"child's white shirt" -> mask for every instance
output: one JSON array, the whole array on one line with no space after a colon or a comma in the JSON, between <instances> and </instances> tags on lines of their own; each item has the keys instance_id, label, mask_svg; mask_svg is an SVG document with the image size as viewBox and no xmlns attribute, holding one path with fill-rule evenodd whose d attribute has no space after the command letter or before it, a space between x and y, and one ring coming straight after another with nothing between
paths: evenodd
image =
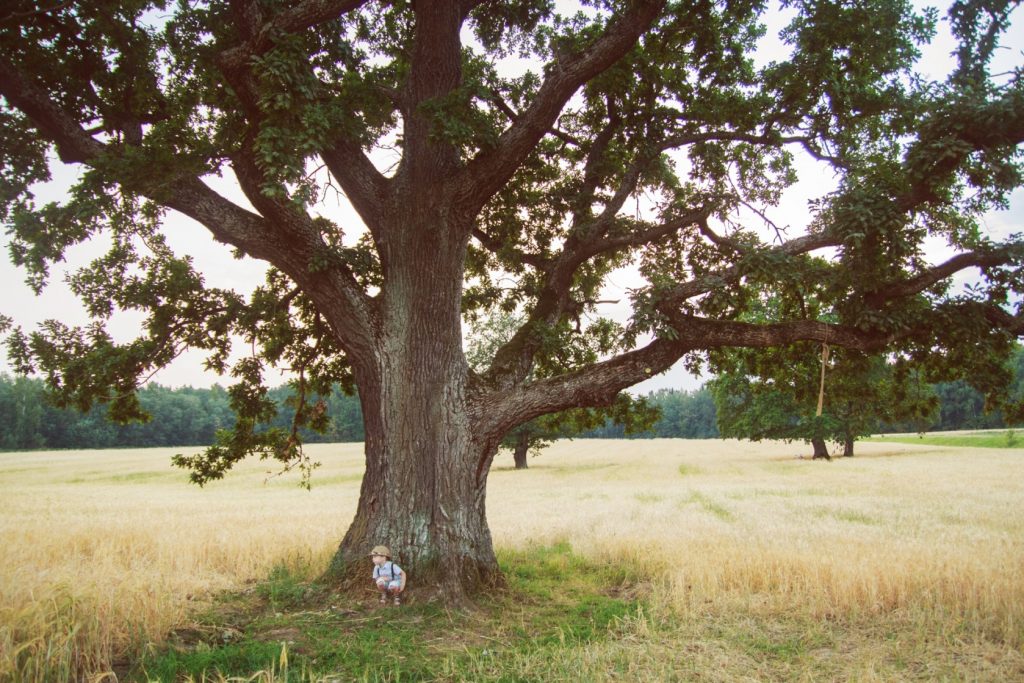
<instances>
[{"instance_id":1,"label":"child's white shirt","mask_svg":"<svg viewBox=\"0 0 1024 683\"><path fill-rule=\"evenodd\" d=\"M400 566L390 560L380 565L375 565L373 572L373 579L385 579L388 581L399 581L404 573Z\"/></svg>"}]
</instances>

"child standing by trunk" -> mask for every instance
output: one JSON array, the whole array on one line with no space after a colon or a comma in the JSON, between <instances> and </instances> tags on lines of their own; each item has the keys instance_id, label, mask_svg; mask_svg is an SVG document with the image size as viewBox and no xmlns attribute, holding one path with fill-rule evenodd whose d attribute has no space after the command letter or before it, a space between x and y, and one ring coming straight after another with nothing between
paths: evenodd
<instances>
[{"instance_id":1,"label":"child standing by trunk","mask_svg":"<svg viewBox=\"0 0 1024 683\"><path fill-rule=\"evenodd\" d=\"M401 568L391 560L391 552L386 546L378 545L370 552L374 564L373 579L380 594L380 603L386 604L389 597L393 597L393 603L397 606L401 604L399 594L404 590L406 582L406 574Z\"/></svg>"}]
</instances>

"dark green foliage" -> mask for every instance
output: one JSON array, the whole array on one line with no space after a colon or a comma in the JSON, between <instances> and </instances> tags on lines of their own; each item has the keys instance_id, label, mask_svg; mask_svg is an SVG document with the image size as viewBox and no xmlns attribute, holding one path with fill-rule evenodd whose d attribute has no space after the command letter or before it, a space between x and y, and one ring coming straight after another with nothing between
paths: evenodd
<instances>
[{"instance_id":1,"label":"dark green foliage","mask_svg":"<svg viewBox=\"0 0 1024 683\"><path fill-rule=\"evenodd\" d=\"M55 407L47 399L44 384L41 380L0 375L0 450L182 446L205 446L214 443L217 433L231 427L236 420L227 391L218 386L208 389L179 388L171 389L155 384L148 385L139 392L140 405L154 417L147 422L119 425L107 419L106 406L98 406L86 413ZM310 442L350 442L364 440L358 399L337 389L324 399L329 418L323 433L303 431L302 438ZM291 427L293 407L288 405L289 387L280 387L270 390L268 397L278 409L269 422L258 426L261 431L269 429L286 430Z\"/></svg>"},{"instance_id":2,"label":"dark green foliage","mask_svg":"<svg viewBox=\"0 0 1024 683\"><path fill-rule=\"evenodd\" d=\"M820 384L820 348L804 344L770 351L736 351L717 355L719 375L708 384L717 408L717 420L723 436L755 440L772 439L810 441L814 438L843 443L874 433L938 431L995 428L1021 423L1012 414L1008 417L986 402L984 395L963 379L930 384L921 373L900 364L889 364L879 357L864 357L834 348L826 372L823 412L820 417L815 414ZM1024 349L1017 347L1010 362L1003 367L1011 379L1001 391L1010 406L1024 399ZM957 374L953 368L945 368L947 374Z\"/></svg>"},{"instance_id":3,"label":"dark green foliage","mask_svg":"<svg viewBox=\"0 0 1024 683\"><path fill-rule=\"evenodd\" d=\"M241 643L221 644L216 647L201 648L188 652L171 651L144 663L144 675L136 680L155 681L162 683L174 683L189 676L199 681L204 674L208 676L249 676L253 671L268 670L279 661L282 648L281 642L247 641Z\"/></svg>"},{"instance_id":4,"label":"dark green foliage","mask_svg":"<svg viewBox=\"0 0 1024 683\"><path fill-rule=\"evenodd\" d=\"M629 433L623 426L608 420L601 426L580 433L581 438L679 438L694 439L717 438L719 433L715 415L715 406L710 392L703 388L692 392L664 389L649 394L642 399L659 416L648 429Z\"/></svg>"},{"instance_id":5,"label":"dark green foliage","mask_svg":"<svg viewBox=\"0 0 1024 683\"><path fill-rule=\"evenodd\" d=\"M806 344L797 345L768 350L748 350L724 352L714 355L714 365L720 374L708 384L717 408L717 420L722 436L755 440L770 439L797 440L809 443L827 441L845 444L847 455L852 455L853 441L880 430L883 424L904 421L914 425L914 431L924 431L933 422L938 403L933 390L919 374L887 364L883 358L832 348L826 365L821 415L816 414L821 389L821 346Z\"/></svg>"},{"instance_id":6,"label":"dark green foliage","mask_svg":"<svg viewBox=\"0 0 1024 683\"><path fill-rule=\"evenodd\" d=\"M270 609L277 611L293 609L299 605L308 592L308 586L285 564L279 564L272 568L267 580L257 587L257 593L267 601Z\"/></svg>"}]
</instances>

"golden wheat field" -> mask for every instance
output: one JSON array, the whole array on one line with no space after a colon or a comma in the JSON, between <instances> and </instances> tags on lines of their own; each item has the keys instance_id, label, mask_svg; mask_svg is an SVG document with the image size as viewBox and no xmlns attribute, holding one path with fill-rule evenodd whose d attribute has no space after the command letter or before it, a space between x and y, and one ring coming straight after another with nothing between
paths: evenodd
<instances>
[{"instance_id":1,"label":"golden wheat field","mask_svg":"<svg viewBox=\"0 0 1024 683\"><path fill-rule=\"evenodd\" d=\"M857 457L825 463L796 458L800 445L678 440L628 441L561 441L531 460L529 471L513 471L510 455L501 454L489 479L488 512L496 547L509 549L568 542L577 553L601 562L628 563L648 578L653 605L677 616L672 630L636 628L617 639L575 653L577 670L597 672L610 657L651 681L685 664L698 680L819 680L818 671L841 680L1024 680L1024 450L943 448L883 443L859 444ZM322 463L308 492L288 476L267 479L266 464L250 460L224 479L199 490L168 462L176 449L17 453L0 454L0 679L11 679L17 652L67 658L69 670L103 673L113 659L161 640L216 592L262 578L278 563L324 568L354 511L362 468L361 444L311 445L310 456ZM765 635L806 640L840 623L845 635L840 647L819 648L787 669L759 670L744 650L721 647L731 634L745 633L738 642ZM913 657L913 666L893 664L903 657Z\"/></svg>"}]
</instances>

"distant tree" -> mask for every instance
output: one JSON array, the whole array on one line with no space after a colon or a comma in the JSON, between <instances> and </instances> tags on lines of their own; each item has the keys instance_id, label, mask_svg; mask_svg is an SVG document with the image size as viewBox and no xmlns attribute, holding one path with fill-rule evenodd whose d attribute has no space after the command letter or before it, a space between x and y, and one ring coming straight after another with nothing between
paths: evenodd
<instances>
[{"instance_id":1,"label":"distant tree","mask_svg":"<svg viewBox=\"0 0 1024 683\"><path fill-rule=\"evenodd\" d=\"M340 442L362 442L365 437L361 407L358 397L346 392L341 386L335 386L333 392L327 397L328 410L331 426L328 440Z\"/></svg>"},{"instance_id":2,"label":"distant tree","mask_svg":"<svg viewBox=\"0 0 1024 683\"><path fill-rule=\"evenodd\" d=\"M12 378L6 375L0 375L0 449L14 450L40 448L46 445L42 428L45 421L45 405L41 399L41 382L24 377Z\"/></svg>"},{"instance_id":3,"label":"distant tree","mask_svg":"<svg viewBox=\"0 0 1024 683\"><path fill-rule=\"evenodd\" d=\"M951 382L943 382L935 385L935 390L939 400L939 413L935 422L931 425L932 429L943 431L990 428L1000 426L1002 422L1001 415L993 412L985 413L985 396L962 379Z\"/></svg>"},{"instance_id":4,"label":"distant tree","mask_svg":"<svg viewBox=\"0 0 1024 683\"><path fill-rule=\"evenodd\" d=\"M652 393L646 397L647 402L659 411L660 417L647 433L660 438L685 438L692 439L715 438L719 435L715 415L715 405L710 391L705 388L692 392L669 389L662 389Z\"/></svg>"},{"instance_id":5,"label":"distant tree","mask_svg":"<svg viewBox=\"0 0 1024 683\"><path fill-rule=\"evenodd\" d=\"M939 402L938 418L930 425L931 429L944 431L970 429L989 429L1023 423L1024 418L1015 414L1004 415L1003 410L987 401L985 395L964 379L938 383L934 386ZM1007 392L1012 399L1018 401L1024 397L1024 349L1018 345L1006 365L1009 378Z\"/></svg>"},{"instance_id":6,"label":"distant tree","mask_svg":"<svg viewBox=\"0 0 1024 683\"><path fill-rule=\"evenodd\" d=\"M173 389L151 382L139 391L140 404L153 417L145 422L117 425L108 419L106 406L100 405L85 413L53 406L46 391L45 383L40 379L0 375L0 450L20 450L42 448L83 448L181 446L207 446L215 442L217 433L232 426L236 419L226 390L217 384L210 389L186 387ZM363 433L358 398L345 394L341 387L337 387L326 400L330 406L330 422L323 434L303 429L303 439L310 441L362 441ZM294 420L287 402L292 391L287 386L270 389L269 396L278 403L278 417L258 429L288 429Z\"/></svg>"},{"instance_id":7,"label":"distant tree","mask_svg":"<svg viewBox=\"0 0 1024 683\"><path fill-rule=\"evenodd\" d=\"M719 429L723 436L758 440L765 439L798 440L812 444L814 459L830 459L827 441L842 443L844 456L853 456L855 440L876 431L881 423L910 419L925 428L939 405L932 389L922 381L919 374L902 367L894 368L881 356L861 354L851 350L833 349L826 364L821 415L816 412L821 391L821 345L797 344L792 346L766 350L734 350L714 355L713 365L718 374L708 385L714 398Z\"/></svg>"}]
</instances>

